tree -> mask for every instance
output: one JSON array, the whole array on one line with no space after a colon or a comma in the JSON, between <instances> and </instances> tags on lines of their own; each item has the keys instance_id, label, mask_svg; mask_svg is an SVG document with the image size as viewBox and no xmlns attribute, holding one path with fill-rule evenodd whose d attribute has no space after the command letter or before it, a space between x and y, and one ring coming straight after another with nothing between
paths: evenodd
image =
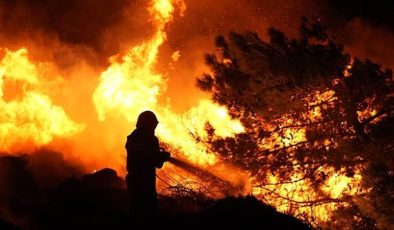
<instances>
[{"instance_id":1,"label":"tree","mask_svg":"<svg viewBox=\"0 0 394 230\"><path fill-rule=\"evenodd\" d=\"M246 131L234 138L218 139L214 138L208 143L211 149L216 152L223 158L249 171L254 179L254 185L265 193L262 199L270 194L283 203L273 205L286 205L289 212L299 213L300 208L313 207L333 202L339 204L354 204L355 195L375 199L371 183L364 183L375 174L370 169L372 164L380 163L391 180L393 176L393 157L394 85L392 72L369 60L361 60L350 55L344 51L343 45L338 43L326 33L321 23L312 23L303 18L300 28L300 37L291 39L279 30L272 28L268 31L269 41L263 41L255 32L230 33L228 37L218 36L216 40L217 52L206 55L206 62L212 73L201 76L197 82L198 87L211 93L213 100L227 107L233 117L240 119ZM289 191L286 195L275 190L275 186L294 185L297 194L302 193L304 189L313 189L313 195L301 199ZM325 190L325 186L340 176L346 176L349 184L339 192ZM383 215L394 216L391 210ZM386 190L393 191L392 183Z\"/></svg>"}]
</instances>

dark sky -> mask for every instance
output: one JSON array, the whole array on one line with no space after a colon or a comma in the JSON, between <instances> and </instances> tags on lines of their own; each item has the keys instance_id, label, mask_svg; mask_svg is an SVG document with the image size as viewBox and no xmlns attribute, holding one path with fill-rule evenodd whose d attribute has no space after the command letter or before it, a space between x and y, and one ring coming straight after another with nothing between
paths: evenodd
<instances>
[{"instance_id":1,"label":"dark sky","mask_svg":"<svg viewBox=\"0 0 394 230\"><path fill-rule=\"evenodd\" d=\"M390 30L394 32L394 1L390 0L347 0L343 1L333 0L325 0L328 2L328 6L334 11L338 12L338 15L348 21L358 17L363 19L372 25L379 26L383 26Z\"/></svg>"}]
</instances>

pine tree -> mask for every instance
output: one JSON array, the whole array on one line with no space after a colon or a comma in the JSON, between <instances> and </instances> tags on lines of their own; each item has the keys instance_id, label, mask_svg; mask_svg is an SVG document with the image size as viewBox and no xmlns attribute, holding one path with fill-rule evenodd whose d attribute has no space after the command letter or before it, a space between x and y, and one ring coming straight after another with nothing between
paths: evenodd
<instances>
[{"instance_id":1,"label":"pine tree","mask_svg":"<svg viewBox=\"0 0 394 230\"><path fill-rule=\"evenodd\" d=\"M220 139L214 138L209 142L210 148L223 158L249 171L254 179L254 184L264 189L270 184L268 178L273 175L279 179L278 184L295 183L302 179L316 190L315 195L307 204L316 205L332 202L343 202L356 204L350 196L333 196L323 192L321 188L334 173L344 174L351 178L356 174L362 174L363 181L362 190L357 193L364 197L368 196L369 204L374 203L379 195L375 192L377 183L391 195L379 197L393 205L393 184L386 182L393 179L394 111L394 83L391 70L385 69L370 60L361 60L346 53L343 46L330 37L320 23L311 23L304 18L300 27L300 37L290 39L282 32L273 28L268 30L269 41L263 41L255 32L230 33L228 37L218 36L216 40L217 52L206 55L206 63L211 69L211 74L205 74L198 79L197 84L201 89L210 92L214 101L227 107L233 117L240 119L245 128L245 132L233 138ZM375 208L376 212L385 216L394 214L392 208ZM288 197L281 197L296 206L302 205L296 200L292 200ZM385 165L378 173L373 165L379 162ZM380 172L387 176L383 180L374 179ZM377 221L376 215L366 211L365 215ZM391 217L386 223L394 224ZM374 180L372 184L365 181ZM378 202L384 206L385 202Z\"/></svg>"}]
</instances>

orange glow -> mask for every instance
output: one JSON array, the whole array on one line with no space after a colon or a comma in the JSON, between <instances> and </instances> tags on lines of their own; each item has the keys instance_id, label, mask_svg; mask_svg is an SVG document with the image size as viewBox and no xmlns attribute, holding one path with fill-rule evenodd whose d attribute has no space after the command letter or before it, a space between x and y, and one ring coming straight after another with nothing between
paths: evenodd
<instances>
[{"instance_id":1,"label":"orange glow","mask_svg":"<svg viewBox=\"0 0 394 230\"><path fill-rule=\"evenodd\" d=\"M330 220L331 212L342 206L342 207L348 205L345 203L336 203L334 199L339 199L345 196L352 196L360 193L359 189L361 181L361 175L357 174L353 177L345 177L342 172L337 172L331 175L317 191L308 180L303 180L303 174L294 174L291 179L295 183L279 183L279 178L272 175L266 180L268 184L263 187L265 188L255 187L252 193L256 196L261 198L276 207L279 211L296 215L304 215L319 222L325 222ZM312 207L308 205L308 202L312 202L318 200L321 195L319 192L322 192L327 195L327 199ZM334 169L330 168L322 168L319 170L326 172L334 172ZM335 202L328 202L330 198Z\"/></svg>"},{"instance_id":2,"label":"orange glow","mask_svg":"<svg viewBox=\"0 0 394 230\"><path fill-rule=\"evenodd\" d=\"M225 162L209 149L208 140L218 138L232 137L246 131L240 121L231 118L227 109L209 100L196 96L179 86L179 96L198 97L197 102L180 112L172 106L171 100L178 100L168 96L168 75L158 70L160 49L167 39L167 28L176 17L185 14L186 6L183 0L151 0L147 7L154 32L145 40L109 58L108 66L102 69L82 63L76 72L67 76L55 69L51 69L51 64L29 59L28 51L25 47L15 51L0 48L0 150L15 153L21 151L32 152L36 148L47 146L63 151L66 156L83 164L89 172L105 167L115 168L122 177L125 173L125 153L124 144L126 136L134 128L136 119L143 110L153 110L160 121L156 133L161 141L170 147L174 156L208 172L212 176L228 184L230 191L223 190L212 194L215 198L229 194L253 194L274 206L280 211L294 214L305 214L319 221L329 221L330 212L338 208L338 204L330 203L322 204L312 209L302 205L319 197L322 193L333 199L356 194L362 177L358 174L351 178L346 176L342 170L336 171L331 168L319 168L323 172L332 172L322 186L316 190L310 182L302 179L304 175L293 168L295 172L291 179L298 182L281 184L278 176L272 175L265 179L269 185L263 187L254 187L253 180L247 172ZM306 128L284 128L282 133L275 132L269 137L263 139L259 145L261 151L272 151L307 141ZM313 93L304 103L312 108L303 115L314 123L322 117L322 107L316 106L323 101L328 102L323 106L330 106L336 99L333 91ZM184 179L188 182L199 180L197 176L189 174L167 164L161 172L175 172L172 176L175 181ZM179 68L172 63L180 61L184 54L177 50L170 54L169 68ZM279 128L299 124L296 120L283 117ZM360 120L376 115L376 110L369 109L359 113ZM268 122L262 122L266 129L272 131L276 128ZM68 83L56 88L59 79ZM232 65L231 59L224 59L223 64ZM332 143L329 139L320 144L327 146ZM299 206L294 206L288 199L299 202ZM350 74L351 65L344 74ZM212 127L211 133L206 131L207 127ZM62 92L53 97L52 92ZM75 90L79 93L71 95ZM93 76L87 79L85 75ZM192 190L198 186L192 185Z\"/></svg>"},{"instance_id":3,"label":"orange glow","mask_svg":"<svg viewBox=\"0 0 394 230\"><path fill-rule=\"evenodd\" d=\"M22 151L31 150L31 143L35 147L39 147L50 142L56 137L69 137L83 130L83 125L76 123L69 118L62 107L53 104L50 97L41 92L44 82L42 78L42 72L45 71L45 66L40 66L43 68L38 68L29 61L27 50L23 48L13 52L7 49L3 50L5 54L0 63L0 133L0 151ZM6 100L5 89L4 87L9 81L18 86L19 90Z\"/></svg>"},{"instance_id":4,"label":"orange glow","mask_svg":"<svg viewBox=\"0 0 394 230\"><path fill-rule=\"evenodd\" d=\"M252 183L252 194L272 205L279 211L298 216L299 215L319 223L330 221L331 213L339 208L347 205L347 202L338 202L336 201L347 196L352 196L361 194L361 176L358 172L352 177L345 176L345 170L336 170L333 168L321 166L318 171L328 175L323 184L318 188L311 183L297 166L297 160L293 160L294 165L290 170L294 173L289 180L284 183L278 175L269 175L266 179L266 184L256 186ZM275 150L294 146L300 143L307 142L306 129L300 121L283 117L285 118L281 118L279 127L284 129L280 132L273 132L270 136L263 138L260 144L261 151L265 151L274 152ZM325 106L332 106L336 99L334 91L329 91L321 92L317 91L313 94L307 97L307 104L311 109L303 114L303 118L313 122L318 122L321 118L321 109ZM327 149L337 147L335 143L331 146L332 142L327 139L320 143L315 143L323 146ZM277 128L268 122L264 121L266 129L271 131ZM310 205L317 200L319 201L322 197L326 197L316 204ZM288 154L291 155L293 150L289 149ZM299 128L291 127L299 125ZM276 157L270 154L270 158Z\"/></svg>"},{"instance_id":5,"label":"orange glow","mask_svg":"<svg viewBox=\"0 0 394 230\"><path fill-rule=\"evenodd\" d=\"M148 109L156 112L160 122L157 132L160 138L165 142L182 149L185 154L189 156L192 161L196 162L212 164L216 162L214 155L208 153L203 146L195 142L189 135L190 132L200 137L204 137L204 130L206 122L210 122L215 129L218 136L225 137L243 131L242 125L237 121L232 121L227 114L226 109L205 100L200 101L199 105L189 110L186 114L180 115L173 113L168 106L159 104L158 97L166 91L166 79L159 73L155 73L154 66L160 45L164 42L165 34L163 28L171 19L167 12L173 12L173 6L171 1L159 1L153 4L152 16L157 19L158 26L155 34L151 40L135 47L131 48L122 58L120 63L112 60L112 64L107 70L103 72L100 78L100 82L93 96L93 98L100 120L104 120L107 114L117 114L123 116L131 122L134 122L137 115L141 112Z\"/></svg>"},{"instance_id":6,"label":"orange glow","mask_svg":"<svg viewBox=\"0 0 394 230\"><path fill-rule=\"evenodd\" d=\"M104 121L107 116L121 115L130 122L134 122L139 113L145 110L151 110L155 112L160 122L157 131L160 140L178 149L184 158L203 167L209 167L212 172L221 174L221 170L217 170L212 166L218 163L217 157L209 151L203 142L208 137L205 128L207 123L211 124L215 130L216 137L229 137L244 130L239 121L232 120L224 107L215 104L207 100L200 100L197 106L191 108L183 114L174 113L168 104L159 103L159 97L164 95L166 90L166 77L154 70L159 50L166 38L165 27L172 19L172 12L174 12L174 3L182 5L180 1L161 0L153 2L150 12L155 20L156 31L150 40L131 48L121 58L119 63L115 58L111 59L111 65L101 74L98 87L94 93L93 98L100 120ZM195 138L199 138L201 142L196 142ZM238 173L226 171L222 173Z\"/></svg>"}]
</instances>

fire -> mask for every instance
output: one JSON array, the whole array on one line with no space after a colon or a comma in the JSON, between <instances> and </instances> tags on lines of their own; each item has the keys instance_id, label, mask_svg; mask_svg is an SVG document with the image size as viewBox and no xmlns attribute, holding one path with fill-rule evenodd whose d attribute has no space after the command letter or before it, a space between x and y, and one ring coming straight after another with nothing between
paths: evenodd
<instances>
[{"instance_id":1,"label":"fire","mask_svg":"<svg viewBox=\"0 0 394 230\"><path fill-rule=\"evenodd\" d=\"M327 180L325 185L323 186L322 190L326 192L331 198L336 199L343 197L345 195L354 195L358 193L357 188L358 188L361 181L361 174L357 173L352 177L348 177L339 172L336 172Z\"/></svg>"},{"instance_id":2,"label":"fire","mask_svg":"<svg viewBox=\"0 0 394 230\"><path fill-rule=\"evenodd\" d=\"M206 126L208 122L214 129L215 136L226 137L242 132L243 128L239 121L232 120L224 107L219 106L207 100L200 100L199 104L183 114L177 114L172 111L170 105L160 102L160 98L166 92L166 77L155 71L158 52L166 37L165 27L172 20L176 5L184 6L182 1L158 0L152 2L149 9L157 30L150 40L128 49L118 62L116 57L111 58L111 65L101 74L98 87L94 93L93 98L100 120L104 121L108 115L119 115L134 123L139 113L145 110L151 110L155 112L160 122L157 131L160 140L179 150L183 157L196 164L206 167L219 163L217 157L209 151L204 143L207 137ZM220 174L220 169L215 172Z\"/></svg>"},{"instance_id":3,"label":"fire","mask_svg":"<svg viewBox=\"0 0 394 230\"><path fill-rule=\"evenodd\" d=\"M340 170L336 172L333 168L325 168L321 167L320 171L329 172L334 172L325 182L321 187L316 189L309 181L304 179L305 178L300 172L293 175L290 182L281 183L279 178L274 175L270 175L267 179L267 184L263 187L255 187L252 192L256 196L275 206L280 212L291 213L321 223L329 221L331 217L331 213L341 207L346 207L348 203L336 202L340 199L346 196L353 196L361 193L359 191L361 180L361 175L358 173L352 177L348 177ZM324 193L327 197L327 198L319 200L319 192Z\"/></svg>"},{"instance_id":4,"label":"fire","mask_svg":"<svg viewBox=\"0 0 394 230\"><path fill-rule=\"evenodd\" d=\"M278 175L270 174L267 176L265 184L253 184L252 194L272 205L279 211L292 214L309 220L313 222L322 223L330 221L332 212L336 210L340 207L345 207L349 204L340 200L343 198L361 194L361 176L359 172L352 177L346 176L345 169L337 170L333 168L320 166L316 173L321 172L328 176L323 180L323 185L316 187L303 173L298 166L298 162L295 158L293 161L294 166L288 166L293 174L290 179L285 181ZM293 151L292 147L307 141L306 130L301 121L283 117L279 122L279 127L274 126L267 121L262 121L266 129L272 132L270 136L262 139L260 146L261 151L275 152L276 149L289 148L289 157L291 157ZM313 122L319 122L322 116L319 104L326 106L332 106L336 99L334 91L327 91L323 92L317 91L306 99L306 103L310 109L303 114L303 119ZM323 146L327 149L336 147L336 144L327 139L320 143L315 143ZM283 129L280 134L272 131L279 128ZM276 157L271 154L269 157Z\"/></svg>"},{"instance_id":5,"label":"fire","mask_svg":"<svg viewBox=\"0 0 394 230\"><path fill-rule=\"evenodd\" d=\"M46 66L43 63L40 69L29 61L27 49L23 48L14 52L7 49L1 50L5 53L0 63L0 106L1 110L0 117L0 151L25 151L34 147L38 147L46 144L50 142L56 137L69 137L83 130L83 125L78 124L69 118L62 107L53 104L50 97L43 92L43 86L44 82L43 75ZM11 84L18 86L13 90L6 84Z\"/></svg>"},{"instance_id":6,"label":"fire","mask_svg":"<svg viewBox=\"0 0 394 230\"><path fill-rule=\"evenodd\" d=\"M2 56L0 60L0 151L23 151L49 144L57 138L69 138L76 154L84 153L89 171L101 167L112 167L117 169L121 175L124 174L124 144L126 132L130 132L139 113L145 110L151 110L155 112L160 122L156 132L160 140L175 150L176 156L208 171L211 175L242 189L243 194L250 193L273 205L280 211L295 214L304 214L320 221L327 221L330 217L330 212L338 208L336 204L328 202L311 209L307 206L308 202L318 197L318 192L322 192L332 199L336 199L357 194L357 189L362 177L357 174L352 178L345 176L345 173L331 168L320 168L325 172L334 172L317 191L309 181L303 180L303 173L295 172L290 183L280 183L280 177L273 175L267 177L267 186L251 188L253 179L247 173L220 160L220 158L209 150L207 142L210 138L220 138L231 137L245 131L240 121L231 118L226 108L205 99L200 99L196 105L181 113L176 113L169 103L171 98L166 97L168 77L156 70L160 48L167 38L166 27L173 21L176 14L183 15L186 9L185 3L181 0L152 0L148 7L154 29L153 35L147 40L109 58L109 65L104 71L100 71L97 87L93 88L91 100L95 110L93 115L88 113L85 124L75 122L61 105L55 105L49 91L53 90L53 82L64 77L47 76L52 65L29 60L27 49L23 48L16 51L0 49ZM286 128L281 135L275 132L260 143L261 151L278 149L296 145L307 140L305 128ZM316 92L306 103L313 108L306 115L312 122L319 121L321 114L320 108L313 106L324 100L327 107L336 100L333 90L326 92ZM298 124L294 119L284 118L280 128ZM172 61L176 62L182 57L178 49L171 56ZM366 115L373 116L376 110L366 110L364 114L359 114L361 121ZM104 127L113 133L100 133L94 130L98 127ZM95 134L100 138L87 139L86 136ZM175 181L184 175L174 174ZM98 146L91 147L90 142L99 143ZM224 59L224 63L231 64L231 59ZM267 122L267 129L276 129ZM329 145L331 140L327 140L322 144ZM296 201L297 206L293 206L290 200ZM174 168L166 168L168 173ZM93 162L98 159L102 160L98 163ZM120 120L117 124L113 119ZM352 70L350 65L347 71Z\"/></svg>"}]
</instances>

